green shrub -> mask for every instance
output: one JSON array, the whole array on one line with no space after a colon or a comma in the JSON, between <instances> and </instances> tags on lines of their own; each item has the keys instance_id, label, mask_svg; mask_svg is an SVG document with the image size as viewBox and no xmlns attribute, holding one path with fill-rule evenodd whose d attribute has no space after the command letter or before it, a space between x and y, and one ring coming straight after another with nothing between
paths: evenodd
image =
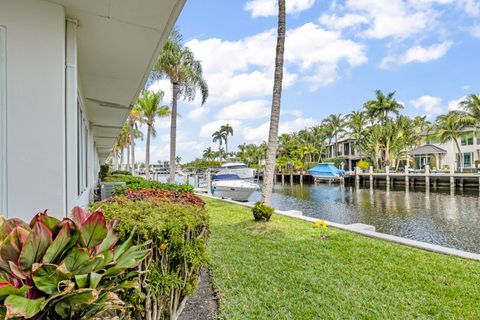
<instances>
[{"instance_id":1,"label":"green shrub","mask_svg":"<svg viewBox=\"0 0 480 320\"><path fill-rule=\"evenodd\" d=\"M364 171L369 170L370 165L367 161L363 160L361 160L357 163L357 167Z\"/></svg>"},{"instance_id":2,"label":"green shrub","mask_svg":"<svg viewBox=\"0 0 480 320\"><path fill-rule=\"evenodd\" d=\"M123 194L127 190L133 190L150 189L159 190L176 191L192 193L194 189L192 185L186 184L172 184L164 183L157 181L151 181L144 180L140 181L127 182L126 186L115 187L114 194L119 195Z\"/></svg>"},{"instance_id":3,"label":"green shrub","mask_svg":"<svg viewBox=\"0 0 480 320\"><path fill-rule=\"evenodd\" d=\"M100 168L99 177L100 181L103 181L110 173L110 166L107 164L103 164L105 165L101 165Z\"/></svg>"},{"instance_id":4,"label":"green shrub","mask_svg":"<svg viewBox=\"0 0 480 320\"><path fill-rule=\"evenodd\" d=\"M119 220L113 220L108 224L101 211L89 213L78 207L73 210L73 219L65 218L60 221L44 212L36 215L29 224L15 218L11 219L0 218L0 319L92 319L107 316L111 317L122 316L125 309L124 302L118 298L117 293L136 286L139 274L137 268L150 252L150 242L137 241L137 245L131 246L134 230L122 233L123 244L115 245L119 239L113 228L119 225Z\"/></svg>"},{"instance_id":5,"label":"green shrub","mask_svg":"<svg viewBox=\"0 0 480 320\"><path fill-rule=\"evenodd\" d=\"M120 170L115 170L117 171L113 171L112 170L111 175L125 175L132 176L131 172L130 171Z\"/></svg>"},{"instance_id":6,"label":"green shrub","mask_svg":"<svg viewBox=\"0 0 480 320\"><path fill-rule=\"evenodd\" d=\"M143 319L148 318L146 314L152 315L154 307L160 314L160 319L175 319L180 305L186 296L193 293L197 283L200 268L206 266L208 261L206 243L209 232L209 221L207 212L200 206L188 206L175 204L159 199L148 199L136 201L130 200L124 196L112 197L110 203L98 203L93 206L94 209L100 207L108 219L122 219L122 224L116 227L121 239L125 239L136 227L134 243L142 243L146 240L152 240L151 247L154 254L140 266L140 271L149 271L141 275L141 290L129 290L120 296L128 303L134 305L129 315L133 319Z\"/></svg>"},{"instance_id":7,"label":"green shrub","mask_svg":"<svg viewBox=\"0 0 480 320\"><path fill-rule=\"evenodd\" d=\"M252 210L253 215L256 221L265 221L265 222L270 220L270 218L274 212L274 208L271 207L261 202L256 202Z\"/></svg>"},{"instance_id":8,"label":"green shrub","mask_svg":"<svg viewBox=\"0 0 480 320\"><path fill-rule=\"evenodd\" d=\"M147 181L142 177L127 175L120 174L116 174L114 175L110 175L104 178L103 182L124 182L128 185L130 184L141 183L145 181Z\"/></svg>"}]
</instances>

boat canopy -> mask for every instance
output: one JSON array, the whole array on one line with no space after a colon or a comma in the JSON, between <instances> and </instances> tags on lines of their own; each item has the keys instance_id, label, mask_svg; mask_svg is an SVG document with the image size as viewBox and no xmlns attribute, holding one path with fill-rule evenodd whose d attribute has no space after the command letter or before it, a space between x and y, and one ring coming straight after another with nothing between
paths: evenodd
<instances>
[{"instance_id":1,"label":"boat canopy","mask_svg":"<svg viewBox=\"0 0 480 320\"><path fill-rule=\"evenodd\" d=\"M308 171L311 175L317 178L334 178L342 176L345 174L345 171L337 168L333 163L321 163L316 166Z\"/></svg>"},{"instance_id":2,"label":"boat canopy","mask_svg":"<svg viewBox=\"0 0 480 320\"><path fill-rule=\"evenodd\" d=\"M216 174L218 175L214 175L212 179L213 181L228 180L240 180L240 177L236 174Z\"/></svg>"},{"instance_id":3,"label":"boat canopy","mask_svg":"<svg viewBox=\"0 0 480 320\"><path fill-rule=\"evenodd\" d=\"M231 163L226 163L220 166L223 168L247 168L248 166L246 164L238 162L229 162Z\"/></svg>"}]
</instances>

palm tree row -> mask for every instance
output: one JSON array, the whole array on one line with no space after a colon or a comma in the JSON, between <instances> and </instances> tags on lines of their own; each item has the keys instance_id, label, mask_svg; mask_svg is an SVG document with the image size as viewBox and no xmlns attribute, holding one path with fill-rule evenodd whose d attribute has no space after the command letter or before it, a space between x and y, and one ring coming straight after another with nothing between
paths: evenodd
<instances>
[{"instance_id":1,"label":"palm tree row","mask_svg":"<svg viewBox=\"0 0 480 320\"><path fill-rule=\"evenodd\" d=\"M441 144L453 141L459 154L460 150L459 140L464 136L466 128L474 128L480 125L480 98L476 95L471 95L459 104L460 109L438 117L434 123L429 122L425 116L408 117L400 114L399 110L404 107L395 100L395 92L385 94L377 89L375 93L375 99L364 103L362 109L344 115L340 114L330 115L317 125L294 133L280 135L278 141L278 149L276 153L276 167L282 174L296 172L303 174L305 168L322 161L329 157L334 158L339 155L338 141L343 138L348 138L354 140L354 147L376 168L390 167L398 168L402 163L406 164L409 160L409 152L422 144L425 137L437 139ZM266 154L266 142L260 145L248 144L239 145L235 155L237 159L251 166L264 163ZM204 152L204 159L211 159L210 152ZM459 167L463 166L460 160Z\"/></svg>"},{"instance_id":2,"label":"palm tree row","mask_svg":"<svg viewBox=\"0 0 480 320\"><path fill-rule=\"evenodd\" d=\"M163 78L169 79L172 87L172 98L171 107L161 104L164 96L164 91L153 92L148 90L143 91L129 115L128 120L118 137L114 147L113 154L114 161L120 155L122 159L119 163L123 163L123 149L128 148L128 166L133 173L135 162L135 138L141 138L138 128L142 124L147 125L146 150L145 163L147 179L150 179L150 154L151 140L156 134L154 125L156 117L171 117L170 134L170 171L169 182L174 183L175 177L176 165L181 158L176 155L176 137L178 100L194 101L198 88L201 94L201 104L204 105L208 96L208 87L203 75L201 62L195 59L193 52L183 44L182 36L175 28L165 44L155 64L149 79L148 84ZM131 160L133 165L129 166Z\"/></svg>"}]
</instances>

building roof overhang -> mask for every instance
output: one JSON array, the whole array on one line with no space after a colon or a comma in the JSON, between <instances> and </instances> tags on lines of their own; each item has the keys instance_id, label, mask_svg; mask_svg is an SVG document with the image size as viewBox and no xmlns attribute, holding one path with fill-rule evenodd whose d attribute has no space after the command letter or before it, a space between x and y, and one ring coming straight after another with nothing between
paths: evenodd
<instances>
[{"instance_id":1,"label":"building roof overhang","mask_svg":"<svg viewBox=\"0 0 480 320\"><path fill-rule=\"evenodd\" d=\"M64 6L67 18L78 20L77 38L78 70L81 88L87 113L92 125L93 134L100 161L104 162L111 152L115 140L127 116L130 109L135 102L140 92L144 87L150 72L184 5L186 0L81 0L46 0Z\"/></svg>"},{"instance_id":2,"label":"building roof overhang","mask_svg":"<svg viewBox=\"0 0 480 320\"><path fill-rule=\"evenodd\" d=\"M421 146L412 150L410 153L412 155L431 154L445 154L448 152L447 151L434 145L428 144Z\"/></svg>"}]
</instances>

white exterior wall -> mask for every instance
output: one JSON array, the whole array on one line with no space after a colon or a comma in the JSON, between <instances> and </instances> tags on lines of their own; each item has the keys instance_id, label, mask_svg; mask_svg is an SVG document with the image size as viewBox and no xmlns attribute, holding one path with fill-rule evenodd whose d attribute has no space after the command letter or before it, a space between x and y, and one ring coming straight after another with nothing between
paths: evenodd
<instances>
[{"instance_id":1,"label":"white exterior wall","mask_svg":"<svg viewBox=\"0 0 480 320\"><path fill-rule=\"evenodd\" d=\"M451 141L444 144L440 144L434 143L433 145L437 146L447 151L445 155L441 156L441 167L447 165L451 167L454 163L455 164L454 168L457 169L458 164L456 164L456 155L458 152L455 142ZM461 153L473 153L472 167L474 165L475 161L480 160L480 138L474 138L474 145L461 145L461 139L459 139L458 144L459 144Z\"/></svg>"},{"instance_id":2,"label":"white exterior wall","mask_svg":"<svg viewBox=\"0 0 480 320\"><path fill-rule=\"evenodd\" d=\"M65 157L64 138L65 134L64 121L64 59L65 19L63 7L42 1L14 0L0 0L0 25L5 26L6 32L7 70L6 74L7 136L7 215L28 219L37 212L48 208L51 214L62 217L65 210Z\"/></svg>"},{"instance_id":3,"label":"white exterior wall","mask_svg":"<svg viewBox=\"0 0 480 320\"><path fill-rule=\"evenodd\" d=\"M66 82L66 23L64 10L62 6L43 1L33 0L0 0L0 26L4 26L6 37L6 116L7 123L6 136L0 131L0 138L6 138L6 177L0 176L0 195L6 193L7 207L2 214L27 220L39 211L49 209L50 214L60 218L66 215L75 204L86 205L92 198L92 191L96 181L98 166L88 114L84 112L89 127L88 134L88 187L80 196L76 189L67 188L67 182L72 186L77 186L77 136L76 119L66 119L66 115L76 114L76 106L66 103L66 92L78 92L77 82ZM77 68L72 75L77 80ZM0 83L0 91L4 84ZM1 185L5 180L6 186Z\"/></svg>"}]
</instances>

